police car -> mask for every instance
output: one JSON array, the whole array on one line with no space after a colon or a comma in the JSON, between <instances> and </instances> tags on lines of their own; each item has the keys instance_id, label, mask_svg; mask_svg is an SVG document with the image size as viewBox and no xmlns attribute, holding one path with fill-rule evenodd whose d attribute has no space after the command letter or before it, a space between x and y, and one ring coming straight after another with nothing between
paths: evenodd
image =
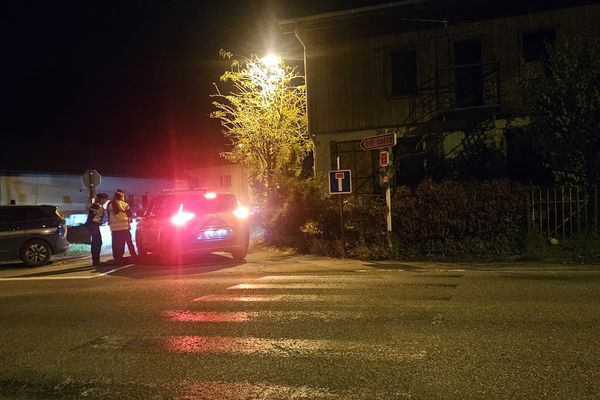
<instances>
[{"instance_id":1,"label":"police car","mask_svg":"<svg viewBox=\"0 0 600 400\"><path fill-rule=\"evenodd\" d=\"M228 193L216 193L203 190L170 190L164 191L153 200L139 221L136 228L136 239L138 250L141 256L151 253L158 255L165 263L174 264L179 262L184 255L192 253L229 252L235 260L243 260L246 256L249 244L248 209L240 205L235 195Z\"/></svg>"}]
</instances>

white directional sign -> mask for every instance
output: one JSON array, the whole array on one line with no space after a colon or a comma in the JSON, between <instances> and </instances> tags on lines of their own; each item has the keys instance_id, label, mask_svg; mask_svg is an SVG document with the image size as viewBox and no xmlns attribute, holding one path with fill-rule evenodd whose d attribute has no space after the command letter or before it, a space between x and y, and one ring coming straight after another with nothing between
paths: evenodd
<instances>
[{"instance_id":1,"label":"white directional sign","mask_svg":"<svg viewBox=\"0 0 600 400\"><path fill-rule=\"evenodd\" d=\"M392 147L396 145L396 133L391 133L393 134L388 134L376 136L368 137L365 138L361 141L360 146L363 150L371 150L389 147Z\"/></svg>"},{"instance_id":2,"label":"white directional sign","mask_svg":"<svg viewBox=\"0 0 600 400\"><path fill-rule=\"evenodd\" d=\"M329 173L329 194L349 194L352 192L351 177L351 170L330 170Z\"/></svg>"}]
</instances>

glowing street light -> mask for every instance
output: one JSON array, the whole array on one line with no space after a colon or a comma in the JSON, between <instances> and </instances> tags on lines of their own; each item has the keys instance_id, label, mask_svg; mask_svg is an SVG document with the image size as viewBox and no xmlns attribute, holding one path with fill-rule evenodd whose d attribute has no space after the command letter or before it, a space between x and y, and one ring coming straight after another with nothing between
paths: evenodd
<instances>
[{"instance_id":1,"label":"glowing street light","mask_svg":"<svg viewBox=\"0 0 600 400\"><path fill-rule=\"evenodd\" d=\"M261 58L261 61L265 67L271 68L278 67L281 62L281 59L274 54L272 53L271 53Z\"/></svg>"}]
</instances>

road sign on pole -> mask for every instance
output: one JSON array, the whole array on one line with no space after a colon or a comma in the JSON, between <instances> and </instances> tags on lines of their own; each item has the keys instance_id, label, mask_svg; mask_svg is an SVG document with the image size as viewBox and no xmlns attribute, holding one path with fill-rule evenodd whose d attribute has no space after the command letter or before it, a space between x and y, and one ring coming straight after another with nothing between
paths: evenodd
<instances>
[{"instance_id":1,"label":"road sign on pole","mask_svg":"<svg viewBox=\"0 0 600 400\"><path fill-rule=\"evenodd\" d=\"M351 177L351 170L330 170L329 173L329 194L349 194L352 192Z\"/></svg>"},{"instance_id":2,"label":"road sign on pole","mask_svg":"<svg viewBox=\"0 0 600 400\"><path fill-rule=\"evenodd\" d=\"M91 205L96 195L96 187L100 185L101 179L101 175L95 170L88 170L83 174L82 178L84 185L88 188L89 192L89 201Z\"/></svg>"},{"instance_id":3,"label":"road sign on pole","mask_svg":"<svg viewBox=\"0 0 600 400\"><path fill-rule=\"evenodd\" d=\"M396 146L396 133L392 133L383 135L368 137L365 138L361 141L360 146L363 150L371 150L389 147Z\"/></svg>"},{"instance_id":4,"label":"road sign on pole","mask_svg":"<svg viewBox=\"0 0 600 400\"><path fill-rule=\"evenodd\" d=\"M387 151L380 151L379 156L379 163L380 167L387 167L389 164L389 152Z\"/></svg>"},{"instance_id":5,"label":"road sign on pole","mask_svg":"<svg viewBox=\"0 0 600 400\"><path fill-rule=\"evenodd\" d=\"M88 170L83 174L82 178L84 185L89 188L89 187L93 185L95 187L99 186L101 181L101 175L95 170Z\"/></svg>"}]
</instances>

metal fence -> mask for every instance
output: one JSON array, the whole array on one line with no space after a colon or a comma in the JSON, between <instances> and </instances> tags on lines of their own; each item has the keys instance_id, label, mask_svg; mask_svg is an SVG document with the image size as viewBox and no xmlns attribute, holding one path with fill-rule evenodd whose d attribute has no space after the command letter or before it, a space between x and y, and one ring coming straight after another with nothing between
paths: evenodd
<instances>
[{"instance_id":1,"label":"metal fence","mask_svg":"<svg viewBox=\"0 0 600 400\"><path fill-rule=\"evenodd\" d=\"M599 232L598 216L599 209L598 186L590 188L570 187L531 187L528 196L528 230L539 233L544 236L556 238L563 238L573 237L584 233Z\"/></svg>"}]
</instances>

